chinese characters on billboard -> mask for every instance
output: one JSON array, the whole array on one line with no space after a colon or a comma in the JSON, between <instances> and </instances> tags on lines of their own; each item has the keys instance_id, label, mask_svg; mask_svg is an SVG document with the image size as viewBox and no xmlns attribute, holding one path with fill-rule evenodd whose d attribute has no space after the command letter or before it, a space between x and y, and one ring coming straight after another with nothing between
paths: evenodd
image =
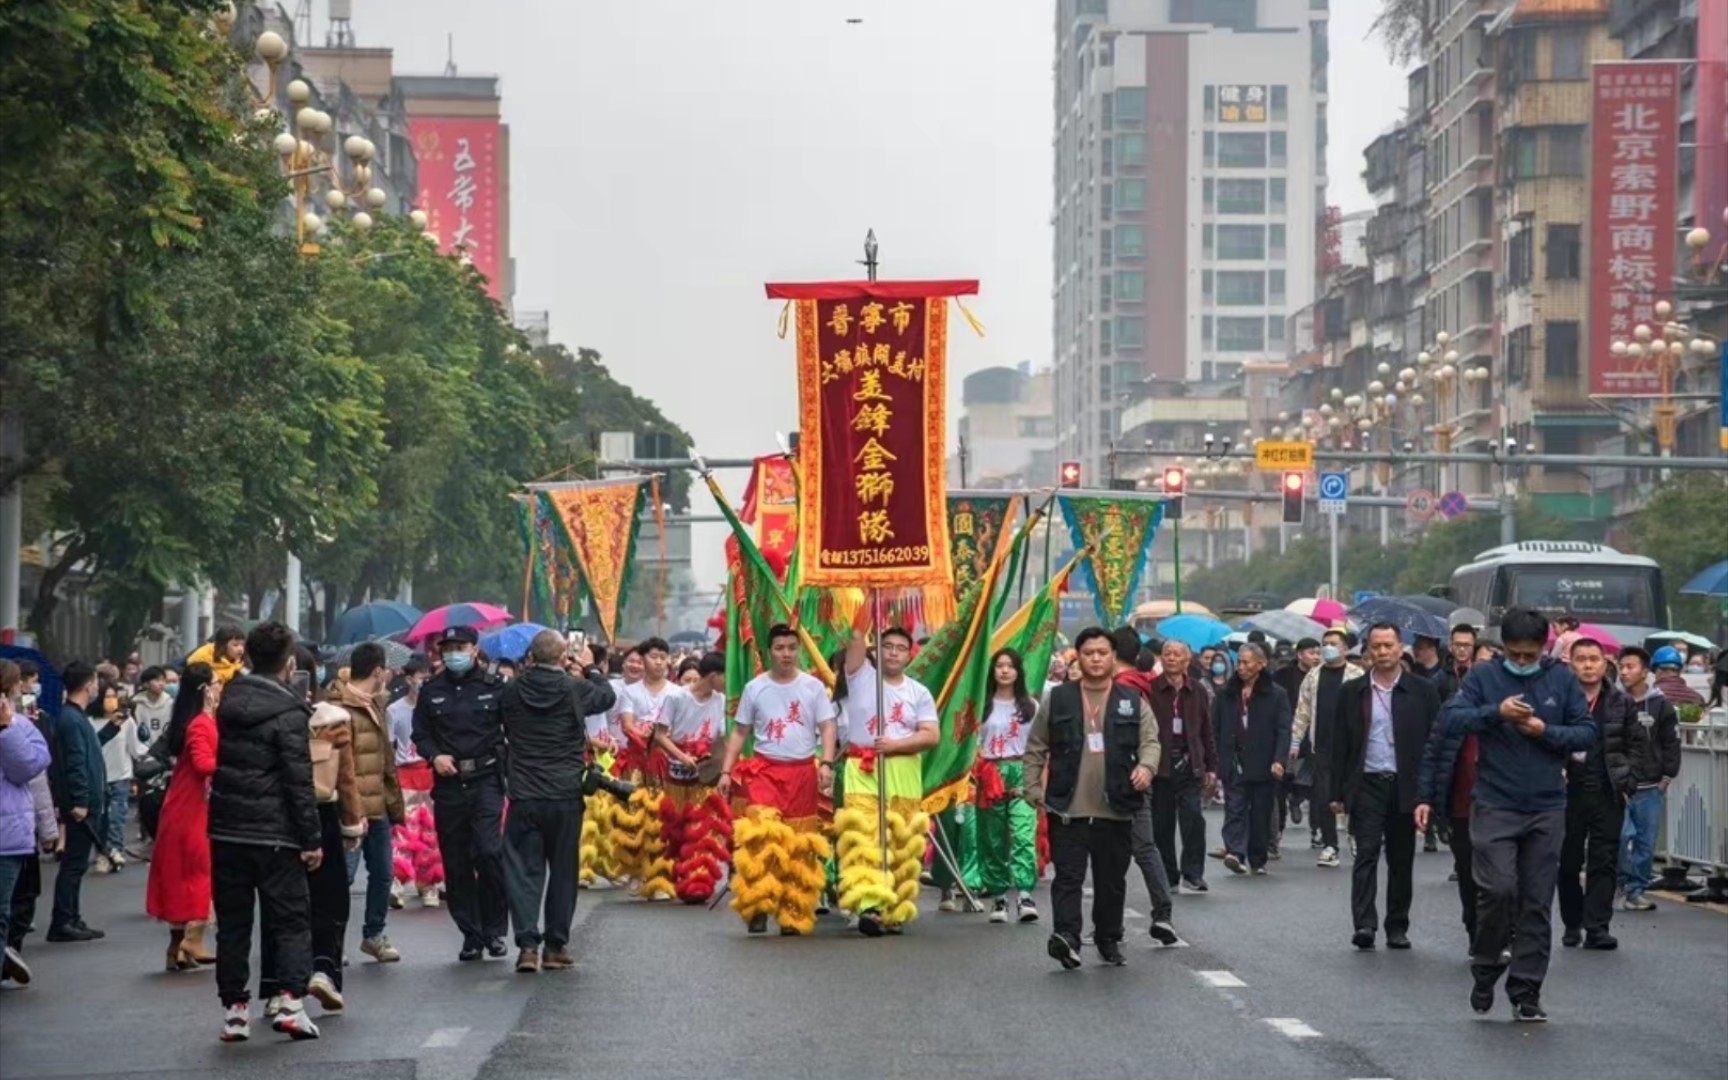
<instances>
[{"instance_id":1,"label":"chinese characters on billboard","mask_svg":"<svg viewBox=\"0 0 1728 1080\"><path fill-rule=\"evenodd\" d=\"M1263 85L1219 85L1217 89L1217 114L1219 123L1263 123L1267 121L1268 88Z\"/></svg>"},{"instance_id":2,"label":"chinese characters on billboard","mask_svg":"<svg viewBox=\"0 0 1728 1080\"><path fill-rule=\"evenodd\" d=\"M494 299L502 299L503 213L501 126L497 119L416 117L410 120L410 132L418 162L420 191L418 203L428 214L428 229L439 237L440 250L449 253L460 249L475 268L488 279L488 290Z\"/></svg>"},{"instance_id":3,"label":"chinese characters on billboard","mask_svg":"<svg viewBox=\"0 0 1728 1080\"><path fill-rule=\"evenodd\" d=\"M1636 326L1655 322L1655 302L1671 298L1677 246L1676 196L1678 132L1678 64L1666 62L1600 62L1594 65L1593 84L1591 199L1590 392L1595 395L1646 394L1658 391L1660 374L1647 358L1615 357L1610 350L1614 340L1630 340Z\"/></svg>"}]
</instances>

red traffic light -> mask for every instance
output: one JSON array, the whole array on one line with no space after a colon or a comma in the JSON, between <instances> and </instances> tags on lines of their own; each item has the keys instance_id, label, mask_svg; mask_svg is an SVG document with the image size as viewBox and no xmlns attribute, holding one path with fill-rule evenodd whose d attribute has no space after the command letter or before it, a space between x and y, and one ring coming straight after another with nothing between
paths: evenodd
<instances>
[{"instance_id":1,"label":"red traffic light","mask_svg":"<svg viewBox=\"0 0 1728 1080\"><path fill-rule=\"evenodd\" d=\"M1282 522L1288 524L1299 524L1303 521L1305 502L1305 475L1300 472L1287 472L1283 474L1282 491Z\"/></svg>"},{"instance_id":2,"label":"red traffic light","mask_svg":"<svg viewBox=\"0 0 1728 1080\"><path fill-rule=\"evenodd\" d=\"M1185 470L1180 467L1169 467L1164 472L1163 486L1165 494L1173 496L1181 496L1185 490Z\"/></svg>"},{"instance_id":3,"label":"red traffic light","mask_svg":"<svg viewBox=\"0 0 1728 1080\"><path fill-rule=\"evenodd\" d=\"M1066 461L1061 463L1059 471L1059 483L1062 488L1079 488L1081 484L1081 464L1077 461Z\"/></svg>"},{"instance_id":4,"label":"red traffic light","mask_svg":"<svg viewBox=\"0 0 1728 1080\"><path fill-rule=\"evenodd\" d=\"M1284 486L1287 491L1300 492L1304 485L1304 478L1301 473L1293 472L1284 473Z\"/></svg>"}]
</instances>

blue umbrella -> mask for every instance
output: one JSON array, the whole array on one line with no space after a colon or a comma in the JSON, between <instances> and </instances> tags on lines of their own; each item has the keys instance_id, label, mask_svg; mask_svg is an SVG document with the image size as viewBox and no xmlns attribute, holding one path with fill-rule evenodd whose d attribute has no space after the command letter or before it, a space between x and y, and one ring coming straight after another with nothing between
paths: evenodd
<instances>
[{"instance_id":1,"label":"blue umbrella","mask_svg":"<svg viewBox=\"0 0 1728 1080\"><path fill-rule=\"evenodd\" d=\"M521 660L527 653L534 637L549 628L533 623L517 623L481 636L479 644L481 649L494 659Z\"/></svg>"},{"instance_id":2,"label":"blue umbrella","mask_svg":"<svg viewBox=\"0 0 1728 1080\"><path fill-rule=\"evenodd\" d=\"M1682 595L1728 596L1728 560L1724 560L1704 569L1687 582L1680 590Z\"/></svg>"},{"instance_id":3,"label":"blue umbrella","mask_svg":"<svg viewBox=\"0 0 1728 1080\"><path fill-rule=\"evenodd\" d=\"M1405 599L1380 597L1367 601L1349 610L1349 617L1365 630L1376 623L1388 623L1397 627L1407 644L1419 636L1444 641L1448 639L1450 629L1447 619Z\"/></svg>"},{"instance_id":4,"label":"blue umbrella","mask_svg":"<svg viewBox=\"0 0 1728 1080\"><path fill-rule=\"evenodd\" d=\"M422 618L423 612L411 605L392 601L378 601L353 608L345 612L337 619L328 645L339 647L376 639L392 634L407 631Z\"/></svg>"},{"instance_id":5,"label":"blue umbrella","mask_svg":"<svg viewBox=\"0 0 1728 1080\"><path fill-rule=\"evenodd\" d=\"M1156 629L1157 636L1166 640L1177 639L1196 651L1216 645L1226 640L1232 632L1232 628L1219 620L1197 615L1176 615L1167 618L1157 624Z\"/></svg>"}]
</instances>

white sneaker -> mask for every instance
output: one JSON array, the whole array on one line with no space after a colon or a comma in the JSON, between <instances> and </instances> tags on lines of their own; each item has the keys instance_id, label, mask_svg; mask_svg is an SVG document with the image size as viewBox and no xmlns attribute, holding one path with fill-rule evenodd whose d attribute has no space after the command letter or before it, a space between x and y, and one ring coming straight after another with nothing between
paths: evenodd
<instances>
[{"instance_id":1,"label":"white sneaker","mask_svg":"<svg viewBox=\"0 0 1728 1080\"><path fill-rule=\"evenodd\" d=\"M90 867L89 872L93 874L108 874L112 872L113 868L112 864L109 858L105 853L97 856L92 866Z\"/></svg>"},{"instance_id":2,"label":"white sneaker","mask_svg":"<svg viewBox=\"0 0 1728 1080\"><path fill-rule=\"evenodd\" d=\"M313 975L307 986L307 995L317 1000L322 1005L325 1012L338 1012L344 1009L345 1001L329 976L321 972ZM283 995L287 1001L295 1000L289 995ZM283 1011L287 1010L286 1000Z\"/></svg>"},{"instance_id":3,"label":"white sneaker","mask_svg":"<svg viewBox=\"0 0 1728 1080\"><path fill-rule=\"evenodd\" d=\"M224 1042L235 1042L248 1040L250 1036L250 1025L249 1004L242 1002L227 1007L224 1012L224 1019L220 1040Z\"/></svg>"},{"instance_id":4,"label":"white sneaker","mask_svg":"<svg viewBox=\"0 0 1728 1080\"><path fill-rule=\"evenodd\" d=\"M371 957L376 961L382 963L390 963L397 962L401 959L399 951L394 947L387 936L380 936L363 940L360 947L362 953Z\"/></svg>"},{"instance_id":5,"label":"white sneaker","mask_svg":"<svg viewBox=\"0 0 1728 1080\"><path fill-rule=\"evenodd\" d=\"M1340 864L1339 856L1336 848L1328 846L1321 849L1316 865L1320 867L1337 868Z\"/></svg>"},{"instance_id":6,"label":"white sneaker","mask_svg":"<svg viewBox=\"0 0 1728 1080\"><path fill-rule=\"evenodd\" d=\"M938 910L945 913L952 913L961 910L960 902L952 888L944 888L938 906Z\"/></svg>"},{"instance_id":7,"label":"white sneaker","mask_svg":"<svg viewBox=\"0 0 1728 1080\"><path fill-rule=\"evenodd\" d=\"M281 996L282 1000L281 1009L272 1021L272 1028L279 1033L287 1034L291 1039L298 1041L319 1038L319 1029L306 1013L300 1000L293 995L285 993Z\"/></svg>"},{"instance_id":8,"label":"white sneaker","mask_svg":"<svg viewBox=\"0 0 1728 1080\"><path fill-rule=\"evenodd\" d=\"M1030 897L1023 897L1019 903L1019 909L1018 922L1023 923L1036 923L1040 917L1035 901Z\"/></svg>"},{"instance_id":9,"label":"white sneaker","mask_svg":"<svg viewBox=\"0 0 1728 1080\"><path fill-rule=\"evenodd\" d=\"M265 1004L264 1013L265 1018L272 1020L282 1012L284 1005L284 995L278 994L270 997Z\"/></svg>"},{"instance_id":10,"label":"white sneaker","mask_svg":"<svg viewBox=\"0 0 1728 1080\"><path fill-rule=\"evenodd\" d=\"M113 870L118 871L128 863L122 851L117 850L110 853L108 857Z\"/></svg>"},{"instance_id":11,"label":"white sneaker","mask_svg":"<svg viewBox=\"0 0 1728 1080\"><path fill-rule=\"evenodd\" d=\"M994 902L988 921L992 923L999 923L1006 924L1009 920L1007 899L998 897Z\"/></svg>"}]
</instances>

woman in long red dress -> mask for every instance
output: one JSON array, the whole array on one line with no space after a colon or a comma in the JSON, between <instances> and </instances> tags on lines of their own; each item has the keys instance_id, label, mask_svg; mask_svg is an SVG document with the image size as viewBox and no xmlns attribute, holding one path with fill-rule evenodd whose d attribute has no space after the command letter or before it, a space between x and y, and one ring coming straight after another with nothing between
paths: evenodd
<instances>
[{"instance_id":1,"label":"woman in long red dress","mask_svg":"<svg viewBox=\"0 0 1728 1080\"><path fill-rule=\"evenodd\" d=\"M209 664L193 663L186 667L164 738L176 764L163 805L150 867L147 896L147 914L170 924L171 936L167 952L167 971L193 970L215 959L203 952L203 938L212 903L210 848L207 832L208 794L217 759L217 730L215 714L221 690Z\"/></svg>"}]
</instances>

